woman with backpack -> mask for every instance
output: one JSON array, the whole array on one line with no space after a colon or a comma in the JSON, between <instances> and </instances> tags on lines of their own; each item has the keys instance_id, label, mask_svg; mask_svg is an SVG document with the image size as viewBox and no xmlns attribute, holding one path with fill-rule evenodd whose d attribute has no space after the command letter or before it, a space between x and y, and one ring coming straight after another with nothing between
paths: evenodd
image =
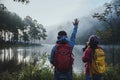
<instances>
[{"instance_id":1,"label":"woman with backpack","mask_svg":"<svg viewBox=\"0 0 120 80\"><path fill-rule=\"evenodd\" d=\"M54 80L72 80L72 70L73 60L74 62L72 51L75 43L76 35L78 27L78 23L79 23L78 19L75 19L73 23L74 26L72 34L70 39L68 39L67 34L65 31L62 31L58 32L58 34L56 44L52 49L50 57L50 63L55 67L54 70Z\"/></svg>"},{"instance_id":2,"label":"woman with backpack","mask_svg":"<svg viewBox=\"0 0 120 80\"><path fill-rule=\"evenodd\" d=\"M99 40L98 42L98 37L94 35L91 35L88 40L87 45L87 47L83 48L84 54L83 52L82 60L85 64L85 70L86 80L103 80L103 76L106 70L106 69L105 54L103 50L99 45L98 47Z\"/></svg>"}]
</instances>

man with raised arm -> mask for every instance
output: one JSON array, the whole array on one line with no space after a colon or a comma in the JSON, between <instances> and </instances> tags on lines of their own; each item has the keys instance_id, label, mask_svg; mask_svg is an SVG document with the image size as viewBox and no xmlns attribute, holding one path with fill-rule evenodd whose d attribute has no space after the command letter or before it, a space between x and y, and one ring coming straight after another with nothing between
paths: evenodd
<instances>
[{"instance_id":1,"label":"man with raised arm","mask_svg":"<svg viewBox=\"0 0 120 80\"><path fill-rule=\"evenodd\" d=\"M52 48L50 58L50 62L54 67L54 80L65 80L63 79L67 80L71 80L73 79L72 74L72 68L74 67L72 67L74 60L72 52L73 48L75 44L76 35L78 27L78 23L79 23L78 19L75 19L73 23L74 26L73 31L71 35L70 40L67 36L67 33L63 30L64 31L59 31L58 34L57 38L56 45Z\"/></svg>"}]
</instances>

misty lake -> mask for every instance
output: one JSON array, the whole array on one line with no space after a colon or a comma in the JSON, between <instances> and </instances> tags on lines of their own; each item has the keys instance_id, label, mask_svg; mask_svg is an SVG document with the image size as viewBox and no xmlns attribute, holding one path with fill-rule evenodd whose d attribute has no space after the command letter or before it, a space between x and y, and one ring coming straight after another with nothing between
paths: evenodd
<instances>
[{"instance_id":1,"label":"misty lake","mask_svg":"<svg viewBox=\"0 0 120 80\"><path fill-rule=\"evenodd\" d=\"M51 51L51 50L54 45L50 44L44 44L41 46L36 46L22 47L12 47L4 49L1 49L0 52L0 58L3 62L5 58L6 59L9 60L13 58L17 58L19 62L23 61L23 60L27 62L28 61L32 58L32 59L36 58L38 62L40 61L40 57L42 54L46 54L45 53L50 55ZM83 45L75 45L73 50L74 58L74 63L73 68L74 72L79 73L83 70L84 70L84 64L81 59L83 53L82 48L85 46ZM108 49L108 46L101 46L106 48L106 53L107 53L111 53L109 52L111 52L110 45ZM107 60L110 61L111 57L111 55L109 54L109 57L108 54L107 55ZM46 64L50 66L49 59L48 60L46 63L48 63ZM115 48L120 48L119 46ZM116 58L118 57L119 60L119 56L116 57Z\"/></svg>"}]
</instances>

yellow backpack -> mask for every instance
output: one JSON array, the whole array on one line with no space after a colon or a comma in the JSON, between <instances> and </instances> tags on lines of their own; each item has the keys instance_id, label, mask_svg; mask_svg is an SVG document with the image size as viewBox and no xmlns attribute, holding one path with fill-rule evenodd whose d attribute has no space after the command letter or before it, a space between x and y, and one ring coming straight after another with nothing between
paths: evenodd
<instances>
[{"instance_id":1,"label":"yellow backpack","mask_svg":"<svg viewBox=\"0 0 120 80\"><path fill-rule=\"evenodd\" d=\"M95 75L104 74L106 70L106 64L105 57L105 53L101 48L97 48L96 50L95 48L95 51L92 55L92 59L91 70L92 74L97 74Z\"/></svg>"}]
</instances>

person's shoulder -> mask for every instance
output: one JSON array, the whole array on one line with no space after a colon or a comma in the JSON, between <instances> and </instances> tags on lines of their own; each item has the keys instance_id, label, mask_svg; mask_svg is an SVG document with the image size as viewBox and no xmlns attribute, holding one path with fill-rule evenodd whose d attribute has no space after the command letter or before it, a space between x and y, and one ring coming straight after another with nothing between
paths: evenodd
<instances>
[{"instance_id":1,"label":"person's shoulder","mask_svg":"<svg viewBox=\"0 0 120 80\"><path fill-rule=\"evenodd\" d=\"M91 46L88 46L85 51L89 52L89 51L93 50L89 47Z\"/></svg>"},{"instance_id":2,"label":"person's shoulder","mask_svg":"<svg viewBox=\"0 0 120 80\"><path fill-rule=\"evenodd\" d=\"M52 49L55 49L57 44L56 44L54 45L53 45Z\"/></svg>"},{"instance_id":3,"label":"person's shoulder","mask_svg":"<svg viewBox=\"0 0 120 80\"><path fill-rule=\"evenodd\" d=\"M100 46L98 46L97 49L104 49Z\"/></svg>"},{"instance_id":4,"label":"person's shoulder","mask_svg":"<svg viewBox=\"0 0 120 80\"><path fill-rule=\"evenodd\" d=\"M86 48L89 50L91 50L91 47L89 46Z\"/></svg>"}]
</instances>

